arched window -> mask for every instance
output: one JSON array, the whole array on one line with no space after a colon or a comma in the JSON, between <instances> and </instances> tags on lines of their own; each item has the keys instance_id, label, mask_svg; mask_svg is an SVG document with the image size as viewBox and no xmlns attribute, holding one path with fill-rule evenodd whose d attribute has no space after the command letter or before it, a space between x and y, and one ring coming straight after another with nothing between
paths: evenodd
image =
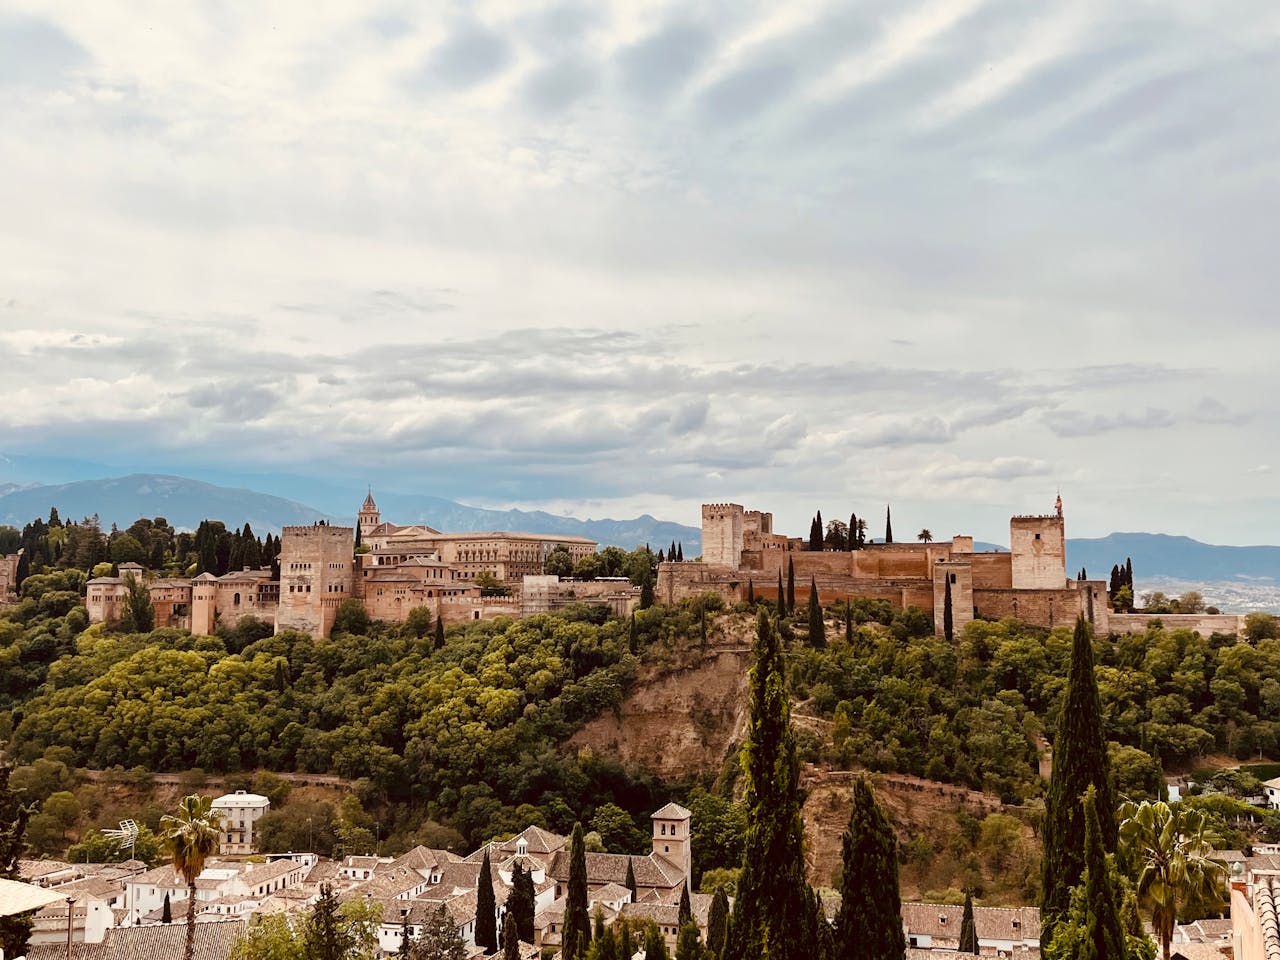
<instances>
[{"instance_id":1,"label":"arched window","mask_svg":"<svg viewBox=\"0 0 1280 960\"><path fill-rule=\"evenodd\" d=\"M233 597L233 605L238 607L241 603L241 594L237 592Z\"/></svg>"}]
</instances>

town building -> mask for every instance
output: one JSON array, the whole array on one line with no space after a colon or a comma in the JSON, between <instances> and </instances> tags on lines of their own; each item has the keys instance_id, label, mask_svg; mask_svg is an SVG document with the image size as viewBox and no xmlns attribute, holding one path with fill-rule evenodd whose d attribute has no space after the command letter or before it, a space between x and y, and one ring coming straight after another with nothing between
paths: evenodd
<instances>
[{"instance_id":1,"label":"town building","mask_svg":"<svg viewBox=\"0 0 1280 960\"><path fill-rule=\"evenodd\" d=\"M1000 957L1038 956L1040 944L1040 915L1037 907L996 907L974 906L974 921L980 953ZM910 902L903 902L901 910L908 947L928 951L958 951L964 910L962 905Z\"/></svg>"},{"instance_id":2,"label":"town building","mask_svg":"<svg viewBox=\"0 0 1280 960\"><path fill-rule=\"evenodd\" d=\"M0 554L0 603L10 599L16 594L18 583L18 568L24 551L20 550L16 553L6 555Z\"/></svg>"},{"instance_id":3,"label":"town building","mask_svg":"<svg viewBox=\"0 0 1280 960\"><path fill-rule=\"evenodd\" d=\"M253 854L255 845L254 828L258 820L269 811L270 802L267 797L238 790L233 793L224 795L214 799L211 804L211 812L220 817L220 855Z\"/></svg>"}]
</instances>

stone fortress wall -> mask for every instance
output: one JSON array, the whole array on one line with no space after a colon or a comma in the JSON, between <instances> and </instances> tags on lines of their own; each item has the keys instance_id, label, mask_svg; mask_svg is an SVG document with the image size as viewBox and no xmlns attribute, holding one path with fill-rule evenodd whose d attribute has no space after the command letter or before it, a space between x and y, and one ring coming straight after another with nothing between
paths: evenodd
<instances>
[{"instance_id":1,"label":"stone fortress wall","mask_svg":"<svg viewBox=\"0 0 1280 960\"><path fill-rule=\"evenodd\" d=\"M936 632L943 633L946 592L950 586L954 630L958 631L974 619L995 620L1012 617L1043 627L1070 625L1082 614L1098 633L1142 631L1151 618L1141 614L1122 615L1112 612L1105 580L1069 580L1066 569L1065 524L1060 498L1053 513L1011 517L1009 552L975 552L972 536L958 536L943 542L869 543L856 551L807 551L803 542L772 533L772 515L729 502L703 505L703 555L700 561L661 564L655 596L667 604L711 590L731 602L745 600L750 592L757 598L775 598L779 576L785 581L789 564L794 569L796 604L807 604L812 580L824 605L851 597L886 600L897 608L916 607L933 616ZM1169 628L1186 628L1202 633L1237 632L1243 620L1234 616L1164 615L1158 618Z\"/></svg>"}]
</instances>

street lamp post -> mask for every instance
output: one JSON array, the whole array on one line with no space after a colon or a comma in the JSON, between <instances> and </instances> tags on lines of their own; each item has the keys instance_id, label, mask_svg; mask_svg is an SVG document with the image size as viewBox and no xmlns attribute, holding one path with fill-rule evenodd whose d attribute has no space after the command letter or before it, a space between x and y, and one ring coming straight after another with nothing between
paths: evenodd
<instances>
[{"instance_id":1,"label":"street lamp post","mask_svg":"<svg viewBox=\"0 0 1280 960\"><path fill-rule=\"evenodd\" d=\"M66 956L67 960L72 960L72 940L73 922L74 898L67 896L66 900L68 912L67 934L66 945Z\"/></svg>"}]
</instances>

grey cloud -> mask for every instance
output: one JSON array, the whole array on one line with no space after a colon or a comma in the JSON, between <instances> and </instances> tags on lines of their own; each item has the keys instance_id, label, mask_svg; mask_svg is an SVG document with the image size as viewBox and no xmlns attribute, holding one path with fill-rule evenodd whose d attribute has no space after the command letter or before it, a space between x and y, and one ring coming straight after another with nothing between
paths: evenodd
<instances>
[{"instance_id":1,"label":"grey cloud","mask_svg":"<svg viewBox=\"0 0 1280 960\"><path fill-rule=\"evenodd\" d=\"M282 404L281 397L276 390L245 381L235 382L220 381L207 383L187 391L185 397L188 404L197 411L208 413L216 412L235 423L249 423L262 420Z\"/></svg>"},{"instance_id":2,"label":"grey cloud","mask_svg":"<svg viewBox=\"0 0 1280 960\"><path fill-rule=\"evenodd\" d=\"M1250 421L1253 417L1246 413L1237 413L1232 411L1219 401L1212 397L1204 397L1192 412L1192 418L1197 422L1206 424L1227 425L1241 425Z\"/></svg>"},{"instance_id":3,"label":"grey cloud","mask_svg":"<svg viewBox=\"0 0 1280 960\"><path fill-rule=\"evenodd\" d=\"M1175 425L1176 417L1168 410L1149 408L1143 413L1094 414L1069 410L1048 412L1043 419L1055 435L1064 438L1088 437L1119 430L1151 430L1168 428Z\"/></svg>"},{"instance_id":4,"label":"grey cloud","mask_svg":"<svg viewBox=\"0 0 1280 960\"><path fill-rule=\"evenodd\" d=\"M564 57L536 71L528 81L523 92L524 99L529 105L540 112L551 113L563 110L594 91L598 82L598 70L595 64L577 57Z\"/></svg>"},{"instance_id":5,"label":"grey cloud","mask_svg":"<svg viewBox=\"0 0 1280 960\"><path fill-rule=\"evenodd\" d=\"M720 125L735 125L750 119L788 94L796 80L796 69L791 63L767 63L748 66L720 80L705 92L701 99L701 113L707 121Z\"/></svg>"},{"instance_id":6,"label":"grey cloud","mask_svg":"<svg viewBox=\"0 0 1280 960\"><path fill-rule=\"evenodd\" d=\"M437 83L453 88L465 88L491 78L507 66L511 59L511 48L506 38L478 23L473 22L456 30L442 46L435 51L417 79L417 85Z\"/></svg>"},{"instance_id":7,"label":"grey cloud","mask_svg":"<svg viewBox=\"0 0 1280 960\"><path fill-rule=\"evenodd\" d=\"M618 55L617 64L625 88L636 97L648 100L666 97L681 87L698 65L706 59L712 48L712 37L709 31L691 24L672 23L624 50Z\"/></svg>"},{"instance_id":8,"label":"grey cloud","mask_svg":"<svg viewBox=\"0 0 1280 960\"><path fill-rule=\"evenodd\" d=\"M57 84L68 70L86 63L89 58L85 50L52 23L39 18L22 16L0 16L0 85L15 84L45 87Z\"/></svg>"},{"instance_id":9,"label":"grey cloud","mask_svg":"<svg viewBox=\"0 0 1280 960\"><path fill-rule=\"evenodd\" d=\"M900 447L918 445L937 445L949 443L955 438L952 426L940 417L934 416L926 417L914 417L879 426L874 429L856 434L859 443L866 446L885 447Z\"/></svg>"},{"instance_id":10,"label":"grey cloud","mask_svg":"<svg viewBox=\"0 0 1280 960\"><path fill-rule=\"evenodd\" d=\"M1051 466L1044 460L1021 457L998 457L990 461L944 464L930 470L928 476L942 480L959 480L982 479L1009 481L1031 476L1043 476L1051 473Z\"/></svg>"}]
</instances>

